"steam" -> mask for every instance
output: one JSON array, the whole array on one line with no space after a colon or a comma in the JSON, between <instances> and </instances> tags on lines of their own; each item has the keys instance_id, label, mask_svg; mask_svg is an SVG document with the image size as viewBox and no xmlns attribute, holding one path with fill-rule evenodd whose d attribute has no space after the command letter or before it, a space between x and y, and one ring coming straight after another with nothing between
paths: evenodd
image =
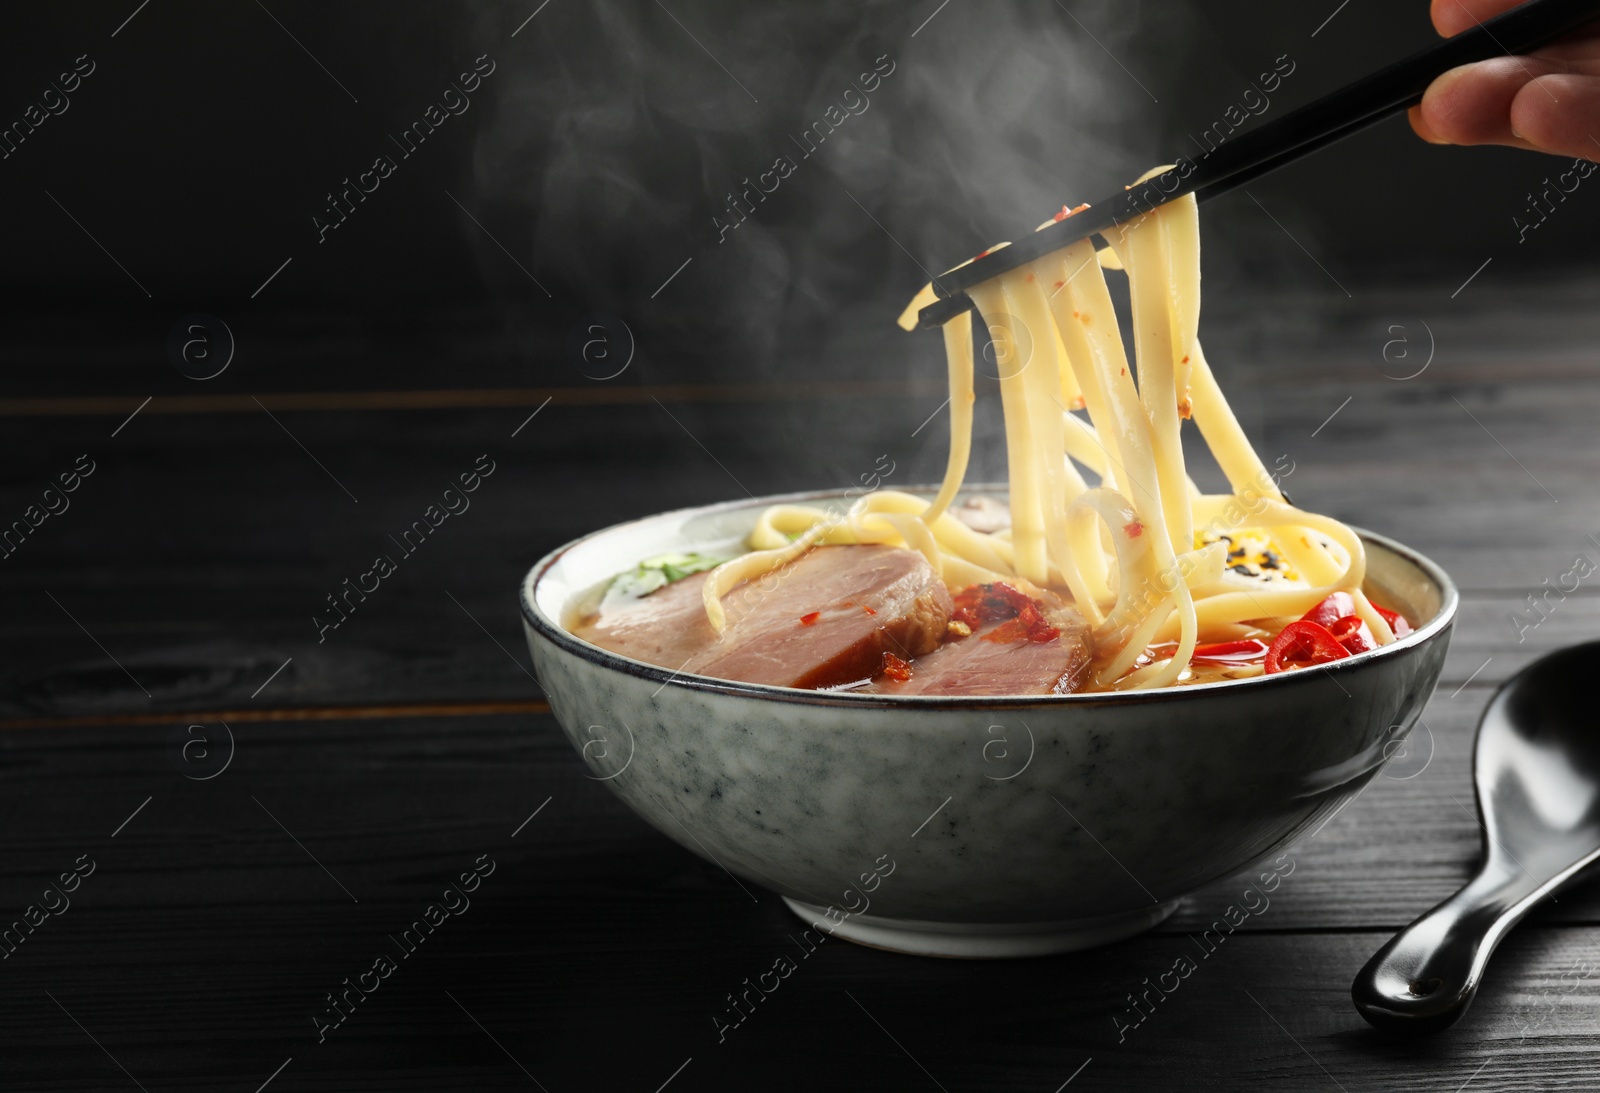
<instances>
[{"instance_id":1,"label":"steam","mask_svg":"<svg viewBox=\"0 0 1600 1093\"><path fill-rule=\"evenodd\" d=\"M1151 55L1151 44L1182 33L1169 17L1147 28L1138 5L1105 0L952 0L934 16L935 0L909 8L900 1L717 6L681 0L655 4L600 0L582 5L551 4L536 43L518 43L525 58L501 65L492 116L481 120L474 158L476 201L519 206L533 223L531 252L546 283L560 282L573 305L647 316L651 328L702 339L708 369L736 361L742 368L793 369L795 354L822 355L890 335L892 317L927 277L1002 238L1014 237L1059 207L1103 194L1152 165L1155 106L1137 79L1119 66ZM894 66L859 115L851 115L806 159L796 140L885 56ZM743 190L782 155L797 169L719 244L713 225L731 194ZM686 257L695 260L660 300L648 297Z\"/></svg>"}]
</instances>

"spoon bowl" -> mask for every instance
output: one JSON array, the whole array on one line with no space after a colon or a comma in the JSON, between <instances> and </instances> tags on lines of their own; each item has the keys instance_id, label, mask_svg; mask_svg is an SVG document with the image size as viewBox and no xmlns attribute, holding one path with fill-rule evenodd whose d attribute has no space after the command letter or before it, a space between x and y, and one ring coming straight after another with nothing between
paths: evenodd
<instances>
[{"instance_id":1,"label":"spoon bowl","mask_svg":"<svg viewBox=\"0 0 1600 1093\"><path fill-rule=\"evenodd\" d=\"M1397 935L1375 955L1353 982L1352 999L1364 1018L1382 1030L1411 1035L1437 1032L1455 1023L1471 1006L1494 948L1525 914L1600 857L1600 732L1595 732L1591 675L1600 641L1566 648L1538 660L1501 686L1482 715L1475 746L1474 775L1484 841L1484 863L1466 886Z\"/></svg>"}]
</instances>

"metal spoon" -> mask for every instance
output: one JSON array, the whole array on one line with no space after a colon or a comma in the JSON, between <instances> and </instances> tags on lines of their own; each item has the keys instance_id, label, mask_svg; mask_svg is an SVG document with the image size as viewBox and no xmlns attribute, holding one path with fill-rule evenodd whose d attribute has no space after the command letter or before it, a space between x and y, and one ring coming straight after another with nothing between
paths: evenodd
<instances>
[{"instance_id":1,"label":"metal spoon","mask_svg":"<svg viewBox=\"0 0 1600 1093\"><path fill-rule=\"evenodd\" d=\"M1600 856L1600 729L1595 720L1594 679L1600 641L1563 649L1531 664L1499 688L1482 716L1475 746L1474 775L1485 840L1484 863L1468 885L1402 931L1374 955L1352 983L1352 999L1365 1020L1385 1031L1414 1035L1439 1032L1457 1021L1470 1006L1495 947L1526 913Z\"/></svg>"}]
</instances>

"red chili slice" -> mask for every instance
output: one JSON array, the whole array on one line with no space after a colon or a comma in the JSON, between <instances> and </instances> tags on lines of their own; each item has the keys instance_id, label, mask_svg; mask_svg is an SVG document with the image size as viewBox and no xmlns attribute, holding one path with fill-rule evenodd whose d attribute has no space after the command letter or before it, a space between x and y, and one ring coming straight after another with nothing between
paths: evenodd
<instances>
[{"instance_id":1,"label":"red chili slice","mask_svg":"<svg viewBox=\"0 0 1600 1093\"><path fill-rule=\"evenodd\" d=\"M1327 627L1305 620L1299 620L1286 626L1268 649L1265 664L1265 673L1272 674L1295 668L1311 667L1346 658L1351 655Z\"/></svg>"},{"instance_id":2,"label":"red chili slice","mask_svg":"<svg viewBox=\"0 0 1600 1093\"><path fill-rule=\"evenodd\" d=\"M1351 655L1377 647L1377 642L1369 627L1359 616L1352 614L1337 620L1327 629Z\"/></svg>"},{"instance_id":3,"label":"red chili slice","mask_svg":"<svg viewBox=\"0 0 1600 1093\"><path fill-rule=\"evenodd\" d=\"M1397 638L1414 631L1409 621L1402 615L1373 603L1374 610L1384 618Z\"/></svg>"},{"instance_id":4,"label":"red chili slice","mask_svg":"<svg viewBox=\"0 0 1600 1093\"><path fill-rule=\"evenodd\" d=\"M800 621L801 625L808 626L815 624L820 616L820 612L813 612L801 616Z\"/></svg>"},{"instance_id":5,"label":"red chili slice","mask_svg":"<svg viewBox=\"0 0 1600 1093\"><path fill-rule=\"evenodd\" d=\"M1269 646L1264 642L1254 639L1239 640L1198 645L1194 651L1192 659L1228 663L1250 663L1261 659L1269 652Z\"/></svg>"},{"instance_id":6,"label":"red chili slice","mask_svg":"<svg viewBox=\"0 0 1600 1093\"><path fill-rule=\"evenodd\" d=\"M898 682L906 682L912 678L913 672L912 665L889 652L884 652L883 659L882 675L891 680Z\"/></svg>"},{"instance_id":7,"label":"red chili slice","mask_svg":"<svg viewBox=\"0 0 1600 1093\"><path fill-rule=\"evenodd\" d=\"M1341 618L1355 613L1355 600L1349 592L1338 591L1331 594L1315 607L1302 616L1302 621L1314 623L1326 628Z\"/></svg>"}]
</instances>

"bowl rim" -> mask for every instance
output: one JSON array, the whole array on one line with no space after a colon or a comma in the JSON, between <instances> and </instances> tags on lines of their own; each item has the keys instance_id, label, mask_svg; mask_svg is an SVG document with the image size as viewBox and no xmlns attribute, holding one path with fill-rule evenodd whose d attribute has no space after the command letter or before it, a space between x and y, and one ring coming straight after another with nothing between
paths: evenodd
<instances>
[{"instance_id":1,"label":"bowl rim","mask_svg":"<svg viewBox=\"0 0 1600 1093\"><path fill-rule=\"evenodd\" d=\"M578 537L550 551L531 567L521 583L519 598L523 620L531 630L555 646L597 666L661 684L659 691L669 685L697 692L817 706L840 706L867 709L972 709L1049 707L1064 708L1180 701L1248 688L1285 687L1306 683L1325 672L1331 675L1351 671L1432 642L1452 627L1459 604L1459 591L1447 573L1427 556L1386 536L1348 524L1362 541L1382 547L1420 569L1438 588L1442 603L1428 623L1390 644L1347 657L1315 669L1149 690L1084 692L1062 695L940 696L871 694L792 688L719 679L684 673L625 657L578 638L538 608L535 591L549 570L570 551L599 536L644 521L670 517L689 518L781 504L797 504L838 498L845 490L824 489L731 500L676 509L621 521ZM1005 491L1005 484L975 483L962 488L961 495ZM936 492L937 485L902 486L903 493Z\"/></svg>"}]
</instances>

